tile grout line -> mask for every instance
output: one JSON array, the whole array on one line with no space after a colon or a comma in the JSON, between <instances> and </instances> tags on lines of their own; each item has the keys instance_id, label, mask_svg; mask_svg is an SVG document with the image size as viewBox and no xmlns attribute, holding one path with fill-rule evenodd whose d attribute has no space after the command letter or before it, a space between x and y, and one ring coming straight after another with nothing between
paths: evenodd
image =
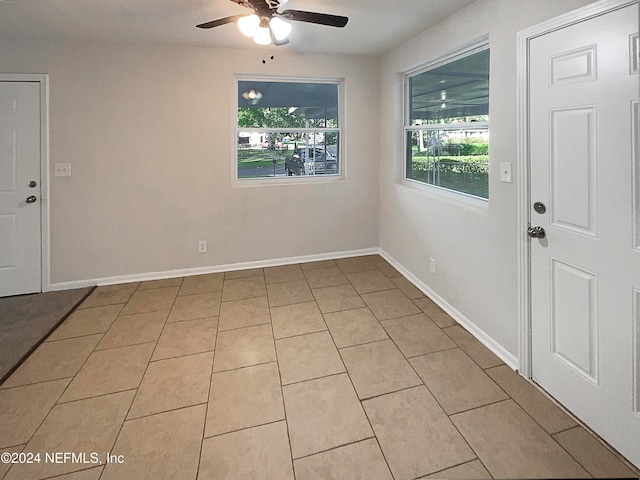
<instances>
[{"instance_id":1,"label":"tile grout line","mask_svg":"<svg viewBox=\"0 0 640 480\"><path fill-rule=\"evenodd\" d=\"M354 392L359 403L360 407L366 418L370 428L379 450L384 460L391 478L395 478L392 471L388 460L381 446L375 430L364 406L363 402L364 401L360 399L348 369L345 363L341 353L336 344L332 334L329 329L329 334L336 349L345 368L345 372ZM362 299L359 293L358 295L362 302ZM361 439L360 441L367 440L365 439Z\"/></svg>"},{"instance_id":2,"label":"tile grout line","mask_svg":"<svg viewBox=\"0 0 640 480\"><path fill-rule=\"evenodd\" d=\"M273 420L244 427L237 428L233 430L226 431L208 436L203 436L203 441L223 437L228 435L246 431L256 428L275 424L286 421L285 417L279 419Z\"/></svg>"},{"instance_id":3,"label":"tile grout line","mask_svg":"<svg viewBox=\"0 0 640 480\"><path fill-rule=\"evenodd\" d=\"M548 399L574 421L577 425L553 433L547 432L553 439L557 443L590 475L594 477L590 470L585 466L567 450L560 443L554 436L573 429L579 428L583 429L620 462L640 478L640 469L631 464L623 455L618 452L581 420L577 417L536 383L525 378L531 384Z\"/></svg>"},{"instance_id":4,"label":"tile grout line","mask_svg":"<svg viewBox=\"0 0 640 480\"><path fill-rule=\"evenodd\" d=\"M73 379L73 376L67 376L65 377L53 378L36 382L17 385L6 387L0 388L0 393L5 391L9 391L14 389L33 386L41 384L54 382L67 379ZM65 389L66 391L66 386Z\"/></svg>"},{"instance_id":5,"label":"tile grout line","mask_svg":"<svg viewBox=\"0 0 640 480\"><path fill-rule=\"evenodd\" d=\"M507 395L508 399L502 401L512 400L525 414L529 418L566 453L588 474L591 479L593 476L589 470L584 466L554 438L555 434L582 426L578 420L572 416L569 416L577 423L576 425L560 431L560 432L551 433L544 428L523 405L514 398L485 371L491 368L497 368L503 365L497 365L483 370L496 385ZM557 402L553 400L555 406ZM501 402L493 402L497 404ZM567 413L562 409L565 414ZM457 413L463 413L462 411Z\"/></svg>"},{"instance_id":6,"label":"tile grout line","mask_svg":"<svg viewBox=\"0 0 640 480\"><path fill-rule=\"evenodd\" d=\"M68 405L73 403L80 402L86 400L99 398L111 395L132 391L137 391L138 387L134 387L128 388L111 392L88 396L88 397L79 398L62 402L58 402L57 405Z\"/></svg>"},{"instance_id":7,"label":"tile grout line","mask_svg":"<svg viewBox=\"0 0 640 480\"><path fill-rule=\"evenodd\" d=\"M424 314L439 328L441 332L445 334L457 346L451 348L459 348L487 377L499 388L504 392L507 397L508 398L491 403L498 403L506 401L512 397L487 374L485 370L463 349L457 341L447 334L444 328L449 328L457 325L457 323L448 327L443 328L438 325L427 313L423 311ZM495 478L493 474L485 464L473 447L471 445L468 440L459 429L452 420L450 415L446 412L438 400L422 378L416 371L425 386L429 391L456 430L463 439L470 449L476 456L476 458L493 479ZM481 405L465 411L468 411L484 407L487 405ZM415 369L408 358L407 360L415 372ZM456 413L462 413L461 411Z\"/></svg>"},{"instance_id":8,"label":"tile grout line","mask_svg":"<svg viewBox=\"0 0 640 480\"><path fill-rule=\"evenodd\" d=\"M273 329L273 320L271 314L271 307L269 306L268 295L267 296L267 302L269 314L273 345L276 366L278 370L278 376L280 387L282 406L287 435L287 442L289 447L291 472L294 480L296 480L295 467L291 442L291 438L288 418L287 415L286 404L284 394L284 386L282 382L282 377L276 344L275 333Z\"/></svg>"},{"instance_id":9,"label":"tile grout line","mask_svg":"<svg viewBox=\"0 0 640 480\"><path fill-rule=\"evenodd\" d=\"M405 356L405 357L408 361L422 357L424 357L429 356L434 354L446 352L452 350L459 349L468 356L464 350L462 350L457 344L455 345L456 346L439 349L434 350L427 353L416 355L409 356L409 357Z\"/></svg>"},{"instance_id":10,"label":"tile grout line","mask_svg":"<svg viewBox=\"0 0 640 480\"><path fill-rule=\"evenodd\" d=\"M453 426L470 450L481 463L490 474L493 477L480 458L477 452L473 449L471 445L467 439L458 428L446 412L441 403L434 394L416 370L409 360L398 346L393 338L390 337L393 343L403 356L410 367L420 380L422 384L427 390L436 403L452 426ZM447 468L453 468L452 466L448 466ZM433 473L427 473L427 475L431 475ZM380 321L381 325L383 323ZM384 328L384 325L381 326Z\"/></svg>"},{"instance_id":11,"label":"tile grout line","mask_svg":"<svg viewBox=\"0 0 640 480\"><path fill-rule=\"evenodd\" d=\"M73 377L65 377L71 379L65 388L60 394L48 412L43 419L34 430L27 441L23 444L16 445L24 445L20 452L21 454L25 450L37 432L42 426L51 413L55 408L57 406L60 399L64 394L66 390L75 376ZM5 478L10 472L16 464L12 464L2 477ZM2 447L3 449L8 448L12 448L10 447Z\"/></svg>"},{"instance_id":12,"label":"tile grout line","mask_svg":"<svg viewBox=\"0 0 640 480\"><path fill-rule=\"evenodd\" d=\"M127 302L123 303L119 303L108 305L103 305L81 309L76 308L72 314L77 311L85 312L92 309L96 309L106 307L114 307L119 305L121 306L105 332L100 332L88 334L78 335L74 335L57 339L50 339L51 336L71 317L71 314L57 327L52 331L50 336L42 343L52 343L77 338L82 338L94 335L100 334L104 335L110 329L112 325L119 316Z\"/></svg>"},{"instance_id":13,"label":"tile grout line","mask_svg":"<svg viewBox=\"0 0 640 480\"><path fill-rule=\"evenodd\" d=\"M123 348L133 347L150 344L152 343L157 344L157 340L148 340L150 341L145 341L136 343L119 345L113 346L108 348L104 348L98 349L97 348L100 344L96 345L96 350L91 353L106 352L107 352ZM155 348L154 346L154 350L155 352ZM163 328L164 330L164 325ZM152 354L153 356L153 351Z\"/></svg>"},{"instance_id":14,"label":"tile grout line","mask_svg":"<svg viewBox=\"0 0 640 480\"><path fill-rule=\"evenodd\" d=\"M373 311L372 313L373 315L383 329L387 335L389 340L391 340L394 345L398 350L415 374L422 384L427 389L438 405L451 424L455 427L461 437L469 447L476 457L474 460L476 459L484 466L482 462L475 451L468 442L467 440L461 433L453 423L449 417L449 416L444 410L440 403L419 375L411 364L409 360L399 347L395 341L388 333L384 327L383 321L377 317ZM363 404L363 400L369 400L385 395L396 393L400 391L408 390L416 387L420 385L417 385L412 386L393 391L394 392L386 392L382 394L365 398L367 399L360 399L358 395L356 389L356 395L361 404L361 408L362 407L368 420L371 426L371 423L365 410ZM395 289L381 290L379 291L383 291L398 290L404 295L415 305L415 302L401 289L394 283ZM387 467L389 468L389 471L391 471L390 467L385 455L380 446L376 435L376 441L377 441L384 458L387 463ZM362 294L356 291L356 292L365 305L370 309L368 305L362 298ZM388 339L376 341L370 342L366 342L370 344L373 343L377 343L388 340ZM355 391L355 387L347 369L347 375L348 375L354 389ZM423 312L421 308L417 308L424 314L432 321L433 321L427 314ZM403 318L402 315L401 317L397 317L386 319L384 321L389 320L393 320L397 318ZM343 349L350 348L358 345L352 345L354 346L343 347ZM442 330L437 324L436 322L432 322L441 330ZM355 290L355 287L351 283L352 288ZM376 292L365 292L368 293L378 293ZM457 345L457 342L454 341L454 344ZM338 349L339 353L341 349ZM435 353L434 351L429 353ZM371 427L371 428L373 432L373 427ZM456 348L455 346L451 348ZM452 468L451 466L447 468ZM334 342L335 345L335 339ZM375 430L374 433L375 436ZM333 340L333 335L332 338ZM344 364L344 359L343 362Z\"/></svg>"},{"instance_id":15,"label":"tile grout line","mask_svg":"<svg viewBox=\"0 0 640 480\"><path fill-rule=\"evenodd\" d=\"M249 325L232 328L227 328L223 330L218 330L221 332L229 332L236 331L244 329L249 328L266 325L271 323L271 321L267 322L266 321L260 323ZM261 297L257 297L255 298L259 298Z\"/></svg>"},{"instance_id":16,"label":"tile grout line","mask_svg":"<svg viewBox=\"0 0 640 480\"><path fill-rule=\"evenodd\" d=\"M211 369L209 375L209 386L206 404L203 427L202 428L202 437L200 441L200 449L198 453L198 459L196 471L196 479L199 477L202 460L203 449L206 436L206 428L209 409L209 404L213 388L213 380L215 360L216 353L218 349L219 330L220 320L220 316L222 305L222 299L225 279L223 273L222 289L220 295L220 300L218 308L218 312L216 327L216 335L211 364Z\"/></svg>"},{"instance_id":17,"label":"tile grout line","mask_svg":"<svg viewBox=\"0 0 640 480\"><path fill-rule=\"evenodd\" d=\"M467 461L448 467L441 470L427 474L427 476L432 476L437 475L451 469L459 467L465 465L470 464L476 461L480 462L492 479L495 478L489 471L483 463L479 458L476 458L471 460ZM422 476L416 477L412 480L419 480L426 477L423 474Z\"/></svg>"},{"instance_id":18,"label":"tile grout line","mask_svg":"<svg viewBox=\"0 0 640 480\"><path fill-rule=\"evenodd\" d=\"M209 318L219 318L211 314L211 316L206 316L186 319L169 321L165 322L168 324L178 324L191 321L208 319Z\"/></svg>"},{"instance_id":19,"label":"tile grout line","mask_svg":"<svg viewBox=\"0 0 640 480\"><path fill-rule=\"evenodd\" d=\"M504 390L504 388L496 382L487 374L488 377L507 395L506 399L501 400L484 405L471 408L463 411L452 413L449 417L456 415L483 408L488 406L506 402L510 400L518 406L525 414L529 418L541 429L543 433L549 437L582 468L588 474L591 479L593 476L589 470L585 467L558 442L553 436L554 435L547 431L524 407L514 398ZM580 426L577 425L564 430L565 431ZM497 366L489 368L496 368Z\"/></svg>"},{"instance_id":20,"label":"tile grout line","mask_svg":"<svg viewBox=\"0 0 640 480\"><path fill-rule=\"evenodd\" d=\"M350 348L363 346L381 342L385 341L390 339L390 338L386 332L385 330L385 334L387 335L387 338L385 338L377 340L366 341L364 342L351 345L347 345L342 347L338 347L338 350L345 350Z\"/></svg>"},{"instance_id":21,"label":"tile grout line","mask_svg":"<svg viewBox=\"0 0 640 480\"><path fill-rule=\"evenodd\" d=\"M126 302L123 303L118 313L108 328L104 333L94 334L95 335L101 335L100 339L79 368L72 377L66 377L71 379L49 412L38 426L29 440L30 441L49 415L52 412L56 405L61 405L60 400L64 395L77 376L93 353L95 353L98 346L113 325L120 314L137 289L140 283L138 283L129 296ZM87 300L91 296L89 296L84 299L82 303ZM96 291L97 287L92 292L92 293ZM120 305L120 303L116 303L115 305ZM71 402L62 402L66 404ZM78 307L81 307L81 303ZM92 308L91 306L86 308Z\"/></svg>"},{"instance_id":22,"label":"tile grout line","mask_svg":"<svg viewBox=\"0 0 640 480\"><path fill-rule=\"evenodd\" d=\"M358 444L364 442L368 440L376 440L377 444L377 439L375 435L370 436L357 440L337 445L333 447L329 448L316 452L305 455L295 458L295 461L312 457L318 455L330 452L344 447Z\"/></svg>"},{"instance_id":23,"label":"tile grout line","mask_svg":"<svg viewBox=\"0 0 640 480\"><path fill-rule=\"evenodd\" d=\"M213 349L211 350L200 351L183 354L174 355L170 357L160 358L153 360L152 358L149 362L149 364L158 362L171 360L174 359L184 358L192 356L205 354L208 353L213 353L214 351Z\"/></svg>"},{"instance_id":24,"label":"tile grout line","mask_svg":"<svg viewBox=\"0 0 640 480\"><path fill-rule=\"evenodd\" d=\"M159 338L162 334L166 325L171 311L175 302L179 288L178 290L167 315L163 328L160 334L156 340L155 345L150 355L143 373L140 378L138 385L135 389L135 393L131 401L123 418L122 424L121 424L117 434L114 439L112 444L108 451L112 452L117 442L121 435L128 416L134 403L137 397L139 388L149 367L151 359L155 350L157 346L157 342ZM127 305L141 284L142 283L138 283L138 284L127 301ZM100 480L103 476L108 467L105 464L105 466L100 474L99 479ZM124 308L122 309L126 308L126 303Z\"/></svg>"}]
</instances>

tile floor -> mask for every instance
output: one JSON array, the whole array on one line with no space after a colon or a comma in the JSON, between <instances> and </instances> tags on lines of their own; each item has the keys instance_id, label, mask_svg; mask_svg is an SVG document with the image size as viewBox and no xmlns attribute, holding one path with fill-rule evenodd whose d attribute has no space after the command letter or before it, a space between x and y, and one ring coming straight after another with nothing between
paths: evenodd
<instances>
[{"instance_id":1,"label":"tile floor","mask_svg":"<svg viewBox=\"0 0 640 480\"><path fill-rule=\"evenodd\" d=\"M295 480L327 479L370 480L436 478L632 477L638 475L528 382L519 377L378 255L113 286L98 288L0 388L0 450L26 460L39 452L40 463L0 465L0 479L190 479Z\"/></svg>"}]
</instances>

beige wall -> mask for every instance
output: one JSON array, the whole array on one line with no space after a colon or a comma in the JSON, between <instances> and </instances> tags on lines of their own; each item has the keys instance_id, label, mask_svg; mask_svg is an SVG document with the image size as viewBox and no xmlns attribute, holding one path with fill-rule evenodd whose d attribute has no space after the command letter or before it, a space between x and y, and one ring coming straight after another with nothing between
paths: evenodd
<instances>
[{"instance_id":1,"label":"beige wall","mask_svg":"<svg viewBox=\"0 0 640 480\"><path fill-rule=\"evenodd\" d=\"M516 31L591 2L587 0L481 0L379 58L338 56L304 56L276 51L276 60L262 65L262 51L116 45L96 45L1 42L0 69L7 73L49 73L50 81L51 163L72 163L72 178L51 178L51 238L52 282L57 283L338 252L379 246L419 281L469 320L475 328L508 355L517 357L517 276L516 185L499 182L499 162L512 162L514 179L517 173L516 112ZM483 35L488 35L491 49L490 203L487 208L472 206L406 186L402 180L402 73ZM345 181L319 184L240 188L232 187L234 73L343 77L347 83L345 139L348 174ZM198 255L196 246L201 238L209 241L209 254ZM437 274L429 273L429 256L437 259Z\"/></svg>"},{"instance_id":2,"label":"beige wall","mask_svg":"<svg viewBox=\"0 0 640 480\"><path fill-rule=\"evenodd\" d=\"M51 177L51 281L55 284L113 277L363 249L379 246L378 227L377 141L373 121L377 116L377 59L371 58L288 54L280 51L239 50L108 44L58 44L1 41L0 70L5 73L47 73L50 77L50 164L72 163L72 178ZM346 93L345 157L348 177L338 182L243 188L232 187L234 74L282 75L345 78ZM197 254L197 241L208 240L208 254ZM262 65L263 55L275 54L276 58Z\"/></svg>"},{"instance_id":3,"label":"beige wall","mask_svg":"<svg viewBox=\"0 0 640 480\"><path fill-rule=\"evenodd\" d=\"M473 4L385 55L381 60L381 111L394 112L380 118L380 237L381 247L506 352L517 357L517 278L516 183L501 183L499 177L499 162L512 162L514 180L517 173L516 112L516 35L518 31L589 3L585 0L479 0ZM403 72L455 50L466 43L488 34L491 53L490 80L490 200L487 208L472 206L410 187L402 181L403 153L401 130ZM429 271L429 256L436 259L437 271L435 275Z\"/></svg>"}]
</instances>

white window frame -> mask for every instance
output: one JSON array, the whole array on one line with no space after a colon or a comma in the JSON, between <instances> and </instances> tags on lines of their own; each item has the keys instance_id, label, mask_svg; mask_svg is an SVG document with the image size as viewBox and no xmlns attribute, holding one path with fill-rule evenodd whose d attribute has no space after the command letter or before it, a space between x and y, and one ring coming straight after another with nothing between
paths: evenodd
<instances>
[{"instance_id":1,"label":"white window frame","mask_svg":"<svg viewBox=\"0 0 640 480\"><path fill-rule=\"evenodd\" d=\"M232 181L234 187L242 187L296 185L307 183L323 183L341 181L345 179L346 165L344 152L346 151L345 145L346 141L344 134L345 128L345 78L271 76L251 75L234 75L234 84L233 119L234 125L233 132L234 136L232 144L233 151L232 158ZM338 128L242 128L238 126L238 90L240 81L303 83L316 83L338 85ZM238 151L237 144L240 131L247 132L267 133L272 132L281 132L285 130L292 133L303 132L336 132L338 136L338 174L333 174L247 178L238 178Z\"/></svg>"},{"instance_id":2,"label":"white window frame","mask_svg":"<svg viewBox=\"0 0 640 480\"><path fill-rule=\"evenodd\" d=\"M479 207L488 208L489 200L478 196L409 178L407 174L407 143L408 133L413 131L446 130L483 129L489 130L489 121L485 122L460 123L456 124L433 124L418 126L411 126L409 106L411 92L409 86L410 78L425 72L485 50L490 50L488 36L485 36L436 59L431 60L403 73L403 123L402 160L403 164L402 173L402 184L408 187L432 193L436 195ZM489 165L491 157L489 153Z\"/></svg>"}]
</instances>

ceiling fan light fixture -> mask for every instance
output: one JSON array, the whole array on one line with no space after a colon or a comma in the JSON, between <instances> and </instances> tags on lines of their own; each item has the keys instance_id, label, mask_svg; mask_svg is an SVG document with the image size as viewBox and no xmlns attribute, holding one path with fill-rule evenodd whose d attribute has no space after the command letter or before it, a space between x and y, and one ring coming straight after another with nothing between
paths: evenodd
<instances>
[{"instance_id":1,"label":"ceiling fan light fixture","mask_svg":"<svg viewBox=\"0 0 640 480\"><path fill-rule=\"evenodd\" d=\"M263 45L285 45L289 43L288 37L292 29L290 21L296 21L341 28L348 24L348 17L323 13L298 10L286 10L278 13L278 9L290 0L230 0L234 3L253 10L253 14L232 15L196 25L196 28L209 29L235 22L242 34L253 39L256 44Z\"/></svg>"},{"instance_id":2,"label":"ceiling fan light fixture","mask_svg":"<svg viewBox=\"0 0 640 480\"><path fill-rule=\"evenodd\" d=\"M290 23L285 21L278 17L272 17L269 22L269 26L274 37L276 41L284 41L288 36L292 28Z\"/></svg>"},{"instance_id":3,"label":"ceiling fan light fixture","mask_svg":"<svg viewBox=\"0 0 640 480\"><path fill-rule=\"evenodd\" d=\"M242 96L250 105L254 105L258 104L262 96L261 92L253 89L249 89L251 90L245 91L242 95Z\"/></svg>"},{"instance_id":4,"label":"ceiling fan light fixture","mask_svg":"<svg viewBox=\"0 0 640 480\"><path fill-rule=\"evenodd\" d=\"M271 45L271 34L269 28L262 26L258 27L254 36L253 35L253 40L256 44L263 45Z\"/></svg>"},{"instance_id":5,"label":"ceiling fan light fixture","mask_svg":"<svg viewBox=\"0 0 640 480\"><path fill-rule=\"evenodd\" d=\"M259 26L261 21L259 16L255 14L244 16L238 19L237 23L238 27L242 34L250 38L254 36Z\"/></svg>"}]
</instances>

